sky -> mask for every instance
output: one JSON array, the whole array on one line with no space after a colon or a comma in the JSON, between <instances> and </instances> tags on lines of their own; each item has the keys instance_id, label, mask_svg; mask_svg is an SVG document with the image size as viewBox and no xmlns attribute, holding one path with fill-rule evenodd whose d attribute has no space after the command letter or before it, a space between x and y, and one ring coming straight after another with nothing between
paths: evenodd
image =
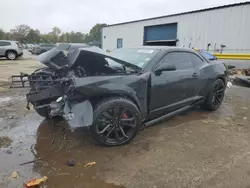
<instances>
[{"instance_id":1,"label":"sky","mask_svg":"<svg viewBox=\"0 0 250 188\"><path fill-rule=\"evenodd\" d=\"M67 32L71 31L87 33L91 28L91 27L97 23L103 23L112 24L129 21L160 16L177 13L206 8L229 4L243 2L242 0L0 0L0 28L6 31L15 28L16 25L22 24L26 24L35 29L39 29L43 33L50 32L54 26L59 27L62 31Z\"/></svg>"}]
</instances>

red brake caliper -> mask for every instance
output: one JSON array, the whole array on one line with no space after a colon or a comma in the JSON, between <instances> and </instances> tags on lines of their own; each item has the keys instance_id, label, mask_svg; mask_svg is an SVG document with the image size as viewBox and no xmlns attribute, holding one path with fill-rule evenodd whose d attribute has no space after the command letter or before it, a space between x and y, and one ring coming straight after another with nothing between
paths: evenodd
<instances>
[{"instance_id":1,"label":"red brake caliper","mask_svg":"<svg viewBox=\"0 0 250 188\"><path fill-rule=\"evenodd\" d=\"M126 113L123 113L122 116L123 119L127 119L128 117Z\"/></svg>"}]
</instances>

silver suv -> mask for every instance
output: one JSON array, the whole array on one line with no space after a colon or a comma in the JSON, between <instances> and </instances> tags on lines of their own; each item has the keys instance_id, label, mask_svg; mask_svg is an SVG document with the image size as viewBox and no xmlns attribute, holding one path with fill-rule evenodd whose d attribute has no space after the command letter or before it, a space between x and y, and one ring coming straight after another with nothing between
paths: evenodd
<instances>
[{"instance_id":1,"label":"silver suv","mask_svg":"<svg viewBox=\"0 0 250 188\"><path fill-rule=\"evenodd\" d=\"M0 57L5 57L10 60L14 60L19 57L23 55L23 50L20 43L17 41L1 40L0 41Z\"/></svg>"}]
</instances>

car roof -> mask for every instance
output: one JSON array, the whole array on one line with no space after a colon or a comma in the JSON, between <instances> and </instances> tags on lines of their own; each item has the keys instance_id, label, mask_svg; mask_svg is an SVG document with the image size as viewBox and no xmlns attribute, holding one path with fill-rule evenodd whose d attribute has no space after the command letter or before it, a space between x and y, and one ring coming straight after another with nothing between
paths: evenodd
<instances>
[{"instance_id":1,"label":"car roof","mask_svg":"<svg viewBox=\"0 0 250 188\"><path fill-rule=\"evenodd\" d=\"M2 42L17 42L19 41L7 40L0 40Z\"/></svg>"}]
</instances>

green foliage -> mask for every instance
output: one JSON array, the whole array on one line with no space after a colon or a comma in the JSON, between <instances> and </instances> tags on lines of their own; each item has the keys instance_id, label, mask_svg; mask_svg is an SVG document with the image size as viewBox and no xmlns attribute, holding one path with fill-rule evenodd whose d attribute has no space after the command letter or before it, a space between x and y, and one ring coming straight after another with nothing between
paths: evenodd
<instances>
[{"instance_id":1,"label":"green foliage","mask_svg":"<svg viewBox=\"0 0 250 188\"><path fill-rule=\"evenodd\" d=\"M5 33L1 28L0 31L0 40L18 40L25 43L58 43L56 42L65 43L89 43L94 41L97 42L101 42L101 32L102 28L106 26L108 24L102 24L98 23L92 27L89 33L85 34L84 33L71 31L72 32L62 32L59 27L54 27L51 32L43 34L41 34L39 30L35 29L32 28L27 25L23 24L16 26L16 28L15 29L11 29L10 32Z\"/></svg>"},{"instance_id":2,"label":"green foliage","mask_svg":"<svg viewBox=\"0 0 250 188\"><path fill-rule=\"evenodd\" d=\"M24 40L26 41L24 42L30 43L34 43L32 42L39 43L41 39L41 35L39 30L30 29L29 33L27 35Z\"/></svg>"},{"instance_id":3,"label":"green foliage","mask_svg":"<svg viewBox=\"0 0 250 188\"><path fill-rule=\"evenodd\" d=\"M5 39L5 33L1 28L0 31L0 39Z\"/></svg>"},{"instance_id":4,"label":"green foliage","mask_svg":"<svg viewBox=\"0 0 250 188\"><path fill-rule=\"evenodd\" d=\"M101 41L101 31L103 27L107 26L107 24L97 24L93 27L92 28L89 33L93 40L96 41Z\"/></svg>"}]
</instances>

